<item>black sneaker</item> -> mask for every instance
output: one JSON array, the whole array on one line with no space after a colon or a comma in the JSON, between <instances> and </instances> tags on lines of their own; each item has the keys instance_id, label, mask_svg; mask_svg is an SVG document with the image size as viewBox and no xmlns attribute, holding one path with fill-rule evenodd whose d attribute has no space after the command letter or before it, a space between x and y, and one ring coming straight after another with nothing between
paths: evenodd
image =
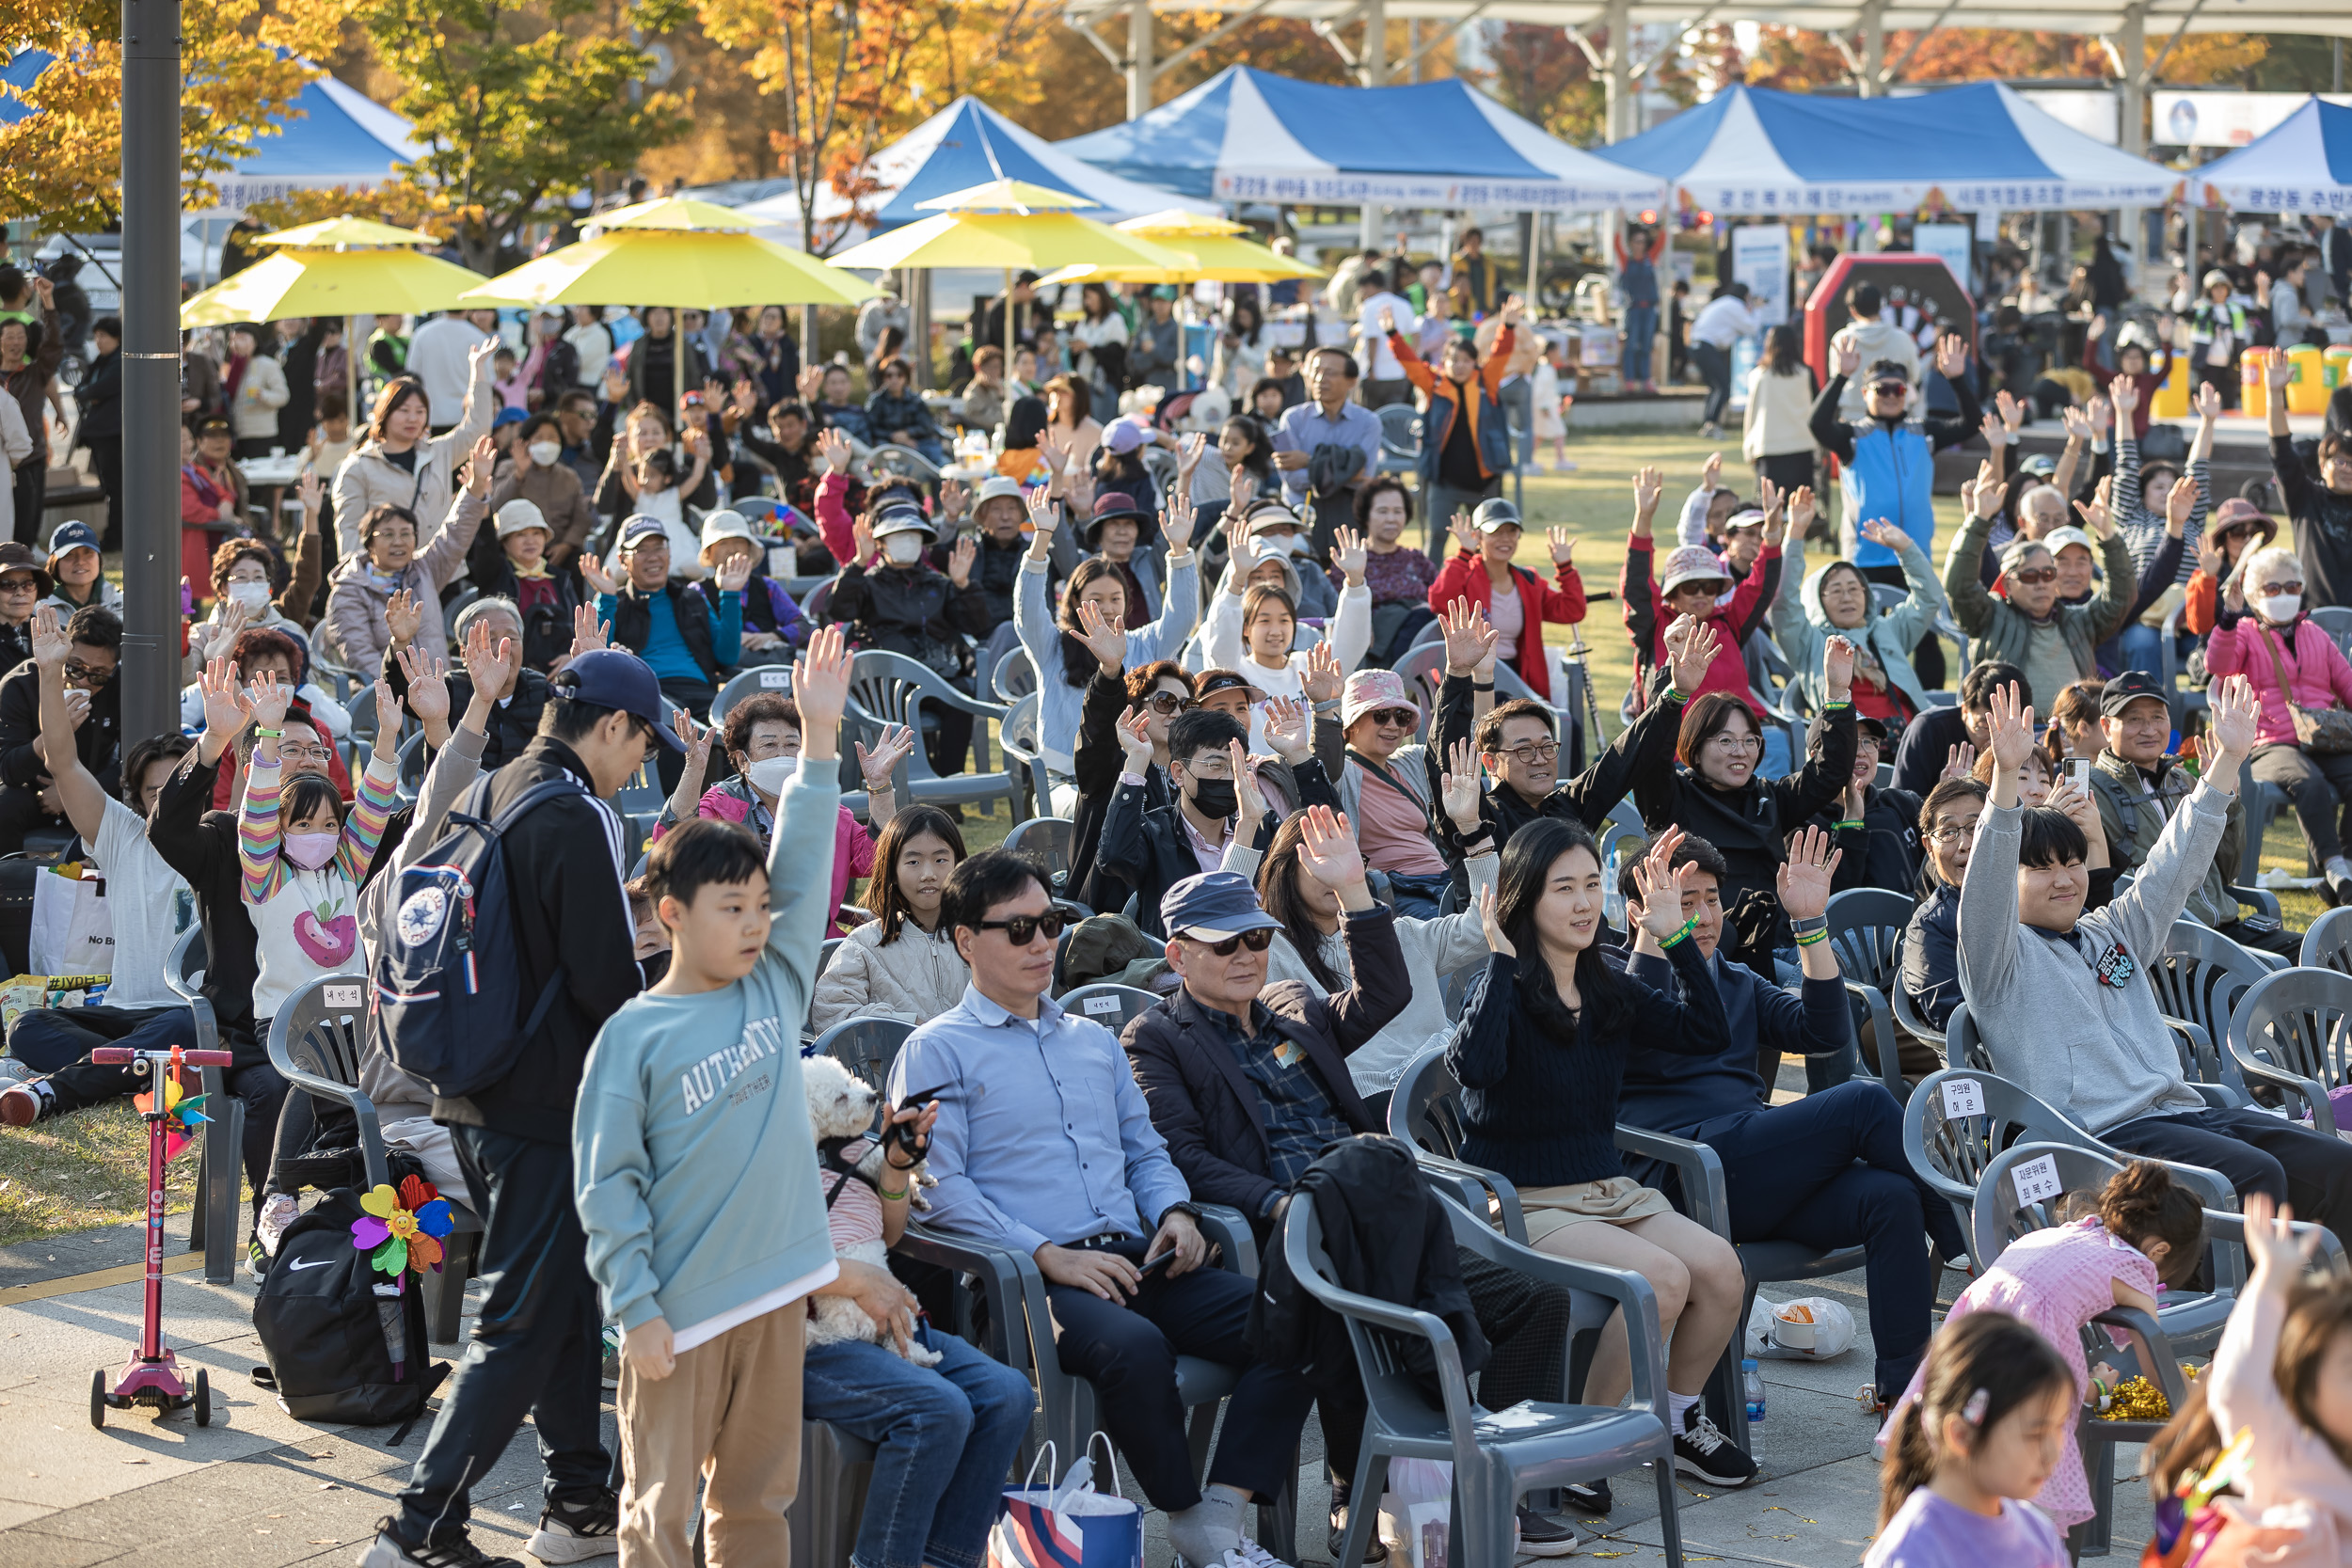
<instances>
[{"instance_id":1,"label":"black sneaker","mask_svg":"<svg viewBox=\"0 0 2352 1568\"><path fill-rule=\"evenodd\" d=\"M1348 1504L1343 1502L1332 1506L1329 1516L1329 1531L1327 1539L1327 1554L1335 1564L1341 1557L1349 1522ZM1388 1549L1376 1528L1368 1535L1362 1563L1378 1564L1388 1561Z\"/></svg>"},{"instance_id":2,"label":"black sneaker","mask_svg":"<svg viewBox=\"0 0 2352 1568\"><path fill-rule=\"evenodd\" d=\"M1571 1555L1578 1549L1579 1538L1573 1527L1556 1517L1536 1512L1522 1502L1517 1507L1517 1517L1519 1553L1538 1557L1555 1557Z\"/></svg>"},{"instance_id":3,"label":"black sneaker","mask_svg":"<svg viewBox=\"0 0 2352 1568\"><path fill-rule=\"evenodd\" d=\"M380 1520L377 1536L358 1560L358 1568L523 1568L515 1559L490 1557L475 1547L462 1531L436 1544L412 1546L396 1534L390 1517Z\"/></svg>"},{"instance_id":4,"label":"black sneaker","mask_svg":"<svg viewBox=\"0 0 2352 1568\"><path fill-rule=\"evenodd\" d=\"M1614 1503L1609 1481L1603 1480L1593 1483L1565 1483L1561 1488L1565 1503L1579 1513L1594 1515L1604 1515L1610 1513Z\"/></svg>"},{"instance_id":5,"label":"black sneaker","mask_svg":"<svg viewBox=\"0 0 2352 1568\"><path fill-rule=\"evenodd\" d=\"M1720 1431L1699 1406L1693 1404L1686 1417L1685 1430L1673 1438L1676 1470L1726 1489L1738 1489L1753 1482L1759 1473L1756 1462Z\"/></svg>"},{"instance_id":6,"label":"black sneaker","mask_svg":"<svg viewBox=\"0 0 2352 1568\"><path fill-rule=\"evenodd\" d=\"M541 1515L539 1527L524 1549L546 1564L572 1564L617 1555L617 1496L608 1492L582 1498L550 1501Z\"/></svg>"}]
</instances>

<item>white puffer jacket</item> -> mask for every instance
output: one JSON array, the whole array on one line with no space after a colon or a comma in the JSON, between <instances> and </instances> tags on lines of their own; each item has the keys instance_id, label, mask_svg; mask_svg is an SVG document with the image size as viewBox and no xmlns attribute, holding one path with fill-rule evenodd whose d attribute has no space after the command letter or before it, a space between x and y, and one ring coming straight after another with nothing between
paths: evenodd
<instances>
[{"instance_id":1,"label":"white puffer jacket","mask_svg":"<svg viewBox=\"0 0 2352 1568\"><path fill-rule=\"evenodd\" d=\"M819 1033L852 1017L882 1017L919 1024L960 1005L969 979L968 969L945 933L927 933L911 921L902 921L898 939L884 944L879 921L871 921L848 932L818 977L811 1010L811 1030Z\"/></svg>"}]
</instances>

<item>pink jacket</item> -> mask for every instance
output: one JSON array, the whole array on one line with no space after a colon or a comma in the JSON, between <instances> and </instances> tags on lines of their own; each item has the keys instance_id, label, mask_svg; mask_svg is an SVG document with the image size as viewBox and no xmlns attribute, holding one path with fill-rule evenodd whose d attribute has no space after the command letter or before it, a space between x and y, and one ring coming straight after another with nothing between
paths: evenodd
<instances>
[{"instance_id":1,"label":"pink jacket","mask_svg":"<svg viewBox=\"0 0 2352 1568\"><path fill-rule=\"evenodd\" d=\"M2234 1307L2206 1382L2211 1410L2219 1431L2227 1435L2250 1427L2253 1440L2242 1513L2252 1518L2280 1504L2296 1507L2299 1517L2274 1521L2297 1525L2306 1531L2301 1542L2274 1560L2282 1568L2314 1568L2340 1563L2339 1543L2352 1537L2352 1475L2321 1435L2308 1430L2279 1390L2272 1371L2286 1311L2280 1291L2249 1290Z\"/></svg>"},{"instance_id":2,"label":"pink jacket","mask_svg":"<svg viewBox=\"0 0 2352 1568\"><path fill-rule=\"evenodd\" d=\"M2296 738L2279 679L2282 672L2296 705L2306 708L2352 707L2352 668L2332 638L2304 616L2296 619L2290 632L2265 629L2251 613L2240 616L2233 626L2213 630L2206 650L2207 668L2213 675L2246 674L2261 705L2258 743L2291 743Z\"/></svg>"},{"instance_id":3,"label":"pink jacket","mask_svg":"<svg viewBox=\"0 0 2352 1568\"><path fill-rule=\"evenodd\" d=\"M874 871L874 843L867 831L846 806L838 809L835 831L835 851L832 870L832 909L837 912L852 878L868 878ZM697 802L697 816L728 821L744 822L750 814L750 802L727 783L707 789ZM836 917L828 919L827 938L843 935ZM658 841L667 829L658 824L649 841Z\"/></svg>"}]
</instances>

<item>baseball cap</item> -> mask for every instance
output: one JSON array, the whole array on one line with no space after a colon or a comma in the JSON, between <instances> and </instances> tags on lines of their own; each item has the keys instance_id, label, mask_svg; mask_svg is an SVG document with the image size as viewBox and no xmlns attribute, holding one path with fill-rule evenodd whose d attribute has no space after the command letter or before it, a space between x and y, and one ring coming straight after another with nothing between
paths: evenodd
<instances>
[{"instance_id":1,"label":"baseball cap","mask_svg":"<svg viewBox=\"0 0 2352 1568\"><path fill-rule=\"evenodd\" d=\"M1729 576L1719 558L1703 546L1683 546L1667 554L1661 567L1660 591L1661 594L1671 594L1683 583L1702 581L1729 581Z\"/></svg>"},{"instance_id":2,"label":"baseball cap","mask_svg":"<svg viewBox=\"0 0 2352 1568\"><path fill-rule=\"evenodd\" d=\"M1882 379L1902 381L1908 386L1910 379L1910 372L1901 362L1888 358L1882 358L1871 363L1867 369L1866 379L1875 382Z\"/></svg>"},{"instance_id":3,"label":"baseball cap","mask_svg":"<svg viewBox=\"0 0 2352 1568\"><path fill-rule=\"evenodd\" d=\"M1420 705L1409 695L1401 676L1392 670L1375 669L1359 671L1348 676L1342 698L1341 725L1343 732L1366 713L1399 707L1409 709L1414 713L1417 724L1422 716Z\"/></svg>"},{"instance_id":4,"label":"baseball cap","mask_svg":"<svg viewBox=\"0 0 2352 1568\"><path fill-rule=\"evenodd\" d=\"M910 504L889 506L880 514L871 526L871 533L877 540L892 534L908 531L919 531L931 538L936 538L936 529L932 522L919 508Z\"/></svg>"},{"instance_id":5,"label":"baseball cap","mask_svg":"<svg viewBox=\"0 0 2352 1568\"><path fill-rule=\"evenodd\" d=\"M2056 460L2046 453L2036 453L2026 457L2020 462L2018 469L2020 474L2044 480L2054 479L2056 468Z\"/></svg>"},{"instance_id":6,"label":"baseball cap","mask_svg":"<svg viewBox=\"0 0 2352 1568\"><path fill-rule=\"evenodd\" d=\"M1502 498L1492 498L1480 503L1472 516L1472 524L1479 531L1489 533L1505 527L1524 528L1518 507Z\"/></svg>"},{"instance_id":7,"label":"baseball cap","mask_svg":"<svg viewBox=\"0 0 2352 1568\"><path fill-rule=\"evenodd\" d=\"M2101 692L2100 712L2103 718L2119 717L2133 700L2151 698L2169 705L2169 694L2163 686L2148 672L2133 670L2123 672L2106 681Z\"/></svg>"},{"instance_id":8,"label":"baseball cap","mask_svg":"<svg viewBox=\"0 0 2352 1568\"><path fill-rule=\"evenodd\" d=\"M1727 534L1735 531L1753 528L1761 530L1766 521L1766 515L1761 509L1748 508L1733 514L1723 525L1724 531Z\"/></svg>"},{"instance_id":9,"label":"baseball cap","mask_svg":"<svg viewBox=\"0 0 2352 1568\"><path fill-rule=\"evenodd\" d=\"M1188 876L1171 886L1163 896L1160 911L1164 927L1171 937L1182 936L1207 942L1220 942L1250 929L1280 928L1280 923L1263 911L1248 879L1237 871L1216 870Z\"/></svg>"},{"instance_id":10,"label":"baseball cap","mask_svg":"<svg viewBox=\"0 0 2352 1568\"><path fill-rule=\"evenodd\" d=\"M79 520L69 520L58 525L51 533L47 553L49 562L54 564L60 556L74 548L87 548L95 552L100 550L100 540L89 525Z\"/></svg>"},{"instance_id":11,"label":"baseball cap","mask_svg":"<svg viewBox=\"0 0 2352 1568\"><path fill-rule=\"evenodd\" d=\"M1883 721L1857 713L1855 720L1857 731L1866 731L1874 736L1883 752L1888 736L1887 727ZM1818 744L1825 733L1829 721L1827 715L1816 715L1807 726L1807 747L1808 752Z\"/></svg>"},{"instance_id":12,"label":"baseball cap","mask_svg":"<svg viewBox=\"0 0 2352 1568\"><path fill-rule=\"evenodd\" d=\"M496 429L522 422L527 417L525 411L509 406L500 408L494 420L492 428Z\"/></svg>"},{"instance_id":13,"label":"baseball cap","mask_svg":"<svg viewBox=\"0 0 2352 1568\"><path fill-rule=\"evenodd\" d=\"M1146 443L1147 434L1144 424L1131 416L1114 420L1104 432L1103 444L1113 453L1122 454L1136 451Z\"/></svg>"},{"instance_id":14,"label":"baseball cap","mask_svg":"<svg viewBox=\"0 0 2352 1568\"><path fill-rule=\"evenodd\" d=\"M1196 704L1203 703L1209 697L1222 691L1239 689L1247 694L1248 701L1254 705L1266 700L1266 693L1238 672L1218 669L1203 672L1196 684L1194 695ZM5 551L6 546L0 544L0 551Z\"/></svg>"},{"instance_id":15,"label":"baseball cap","mask_svg":"<svg viewBox=\"0 0 2352 1568\"><path fill-rule=\"evenodd\" d=\"M664 718L659 679L644 659L625 649L605 647L579 657L549 679L550 689L565 698L629 714L649 723L661 743L674 752L684 752L684 746Z\"/></svg>"},{"instance_id":16,"label":"baseball cap","mask_svg":"<svg viewBox=\"0 0 2352 1568\"><path fill-rule=\"evenodd\" d=\"M667 543L667 532L662 520L649 515L638 514L625 519L619 531L617 543L620 549L626 552L646 538L659 537Z\"/></svg>"},{"instance_id":17,"label":"baseball cap","mask_svg":"<svg viewBox=\"0 0 2352 1568\"><path fill-rule=\"evenodd\" d=\"M541 509L528 498L516 497L501 505L496 514L496 536L501 539L518 531L534 529L551 532Z\"/></svg>"},{"instance_id":18,"label":"baseball cap","mask_svg":"<svg viewBox=\"0 0 2352 1568\"><path fill-rule=\"evenodd\" d=\"M2078 546L2084 547L2097 560L2099 549L2090 533L2081 528L2069 525L2053 531L2039 542L2055 557L2068 546Z\"/></svg>"}]
</instances>

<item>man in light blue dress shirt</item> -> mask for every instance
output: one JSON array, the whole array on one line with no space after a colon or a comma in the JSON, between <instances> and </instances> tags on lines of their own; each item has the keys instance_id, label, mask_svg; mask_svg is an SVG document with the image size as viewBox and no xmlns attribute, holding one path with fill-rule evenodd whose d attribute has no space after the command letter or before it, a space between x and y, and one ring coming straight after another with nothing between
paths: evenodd
<instances>
[{"instance_id":1,"label":"man in light blue dress shirt","mask_svg":"<svg viewBox=\"0 0 2352 1568\"><path fill-rule=\"evenodd\" d=\"M1379 471L1382 424L1375 412L1352 399L1361 373L1354 356L1328 345L1309 354L1305 372L1309 401L1285 409L1271 439L1275 467L1281 473L1284 500L1302 515L1309 509L1310 464L1318 446L1354 447L1363 453L1361 465L1342 491L1326 496L1314 505L1313 547L1319 557L1328 553L1333 527L1347 520L1356 490Z\"/></svg>"},{"instance_id":2,"label":"man in light blue dress shirt","mask_svg":"<svg viewBox=\"0 0 2352 1568\"><path fill-rule=\"evenodd\" d=\"M942 1104L928 1160L933 1187L928 1224L1031 1255L1044 1277L1062 1369L1095 1385L1102 1422L1153 1506L1168 1512L1169 1544L1198 1568L1280 1568L1239 1529L1243 1504L1277 1496L1288 1479L1313 1391L1295 1373L1256 1363L1244 1341L1253 1285L1240 1275L1210 1267L1185 1182L1170 1160L1118 1040L1099 1024L1066 1013L1048 996L1060 925L1037 862L1000 850L974 855L956 870L943 898L942 916L973 976L960 1005L916 1030L900 1051L890 1079L894 1102L914 1091ZM1244 1369L1230 1400L1205 1490L1195 1480L1174 1374L1179 1354Z\"/></svg>"}]
</instances>

